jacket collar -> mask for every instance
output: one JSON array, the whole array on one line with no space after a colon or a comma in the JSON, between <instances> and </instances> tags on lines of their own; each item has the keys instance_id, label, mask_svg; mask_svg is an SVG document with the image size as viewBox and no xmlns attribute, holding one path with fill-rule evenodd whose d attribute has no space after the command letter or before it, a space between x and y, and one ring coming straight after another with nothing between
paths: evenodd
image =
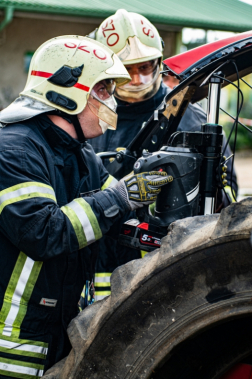
<instances>
[{"instance_id":1,"label":"jacket collar","mask_svg":"<svg viewBox=\"0 0 252 379\"><path fill-rule=\"evenodd\" d=\"M81 143L77 140L73 138L66 132L62 129L53 123L45 114L36 117L36 120L40 129L42 129L44 133L49 144L53 147L59 146L59 145L68 150L80 150L84 147L85 143Z\"/></svg>"}]
</instances>

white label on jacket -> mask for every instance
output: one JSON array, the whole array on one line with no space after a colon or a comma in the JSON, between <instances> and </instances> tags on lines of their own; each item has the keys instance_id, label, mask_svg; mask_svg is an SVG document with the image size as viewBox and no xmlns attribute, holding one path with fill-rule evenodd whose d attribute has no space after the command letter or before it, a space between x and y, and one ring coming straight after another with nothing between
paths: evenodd
<instances>
[{"instance_id":1,"label":"white label on jacket","mask_svg":"<svg viewBox=\"0 0 252 379\"><path fill-rule=\"evenodd\" d=\"M54 299L42 298L39 304L46 306L53 307L55 307L57 303L57 300Z\"/></svg>"}]
</instances>

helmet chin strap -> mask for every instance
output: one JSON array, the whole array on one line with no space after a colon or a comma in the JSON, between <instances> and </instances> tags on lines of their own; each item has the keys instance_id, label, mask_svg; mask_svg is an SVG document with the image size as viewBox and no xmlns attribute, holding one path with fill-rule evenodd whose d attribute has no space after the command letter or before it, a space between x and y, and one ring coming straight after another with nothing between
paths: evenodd
<instances>
[{"instance_id":1,"label":"helmet chin strap","mask_svg":"<svg viewBox=\"0 0 252 379\"><path fill-rule=\"evenodd\" d=\"M77 115L67 115L70 119L74 126L78 139L78 140L80 143L84 143L86 140L85 136L82 129L78 118Z\"/></svg>"}]
</instances>

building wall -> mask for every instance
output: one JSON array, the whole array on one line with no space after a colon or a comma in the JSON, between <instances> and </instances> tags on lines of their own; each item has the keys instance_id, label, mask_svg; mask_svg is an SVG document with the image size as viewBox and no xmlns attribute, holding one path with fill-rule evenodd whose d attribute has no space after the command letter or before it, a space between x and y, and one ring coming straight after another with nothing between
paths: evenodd
<instances>
[{"instance_id":1,"label":"building wall","mask_svg":"<svg viewBox=\"0 0 252 379\"><path fill-rule=\"evenodd\" d=\"M86 35L99 26L99 20L94 21L97 23L91 23L90 20L77 22L72 20L70 21L57 20L49 16L41 16L45 19L33 18L29 15L30 18L18 17L14 17L12 21L0 34L0 109L4 108L17 97L20 91L24 88L26 81L27 73L24 68L24 57L27 52L34 52L42 43L51 38L57 36L70 34L77 35ZM165 57L175 54L175 48L176 32L160 31L161 36L165 42Z\"/></svg>"},{"instance_id":2,"label":"building wall","mask_svg":"<svg viewBox=\"0 0 252 379\"><path fill-rule=\"evenodd\" d=\"M4 108L12 101L16 98L19 93L25 86L27 74L24 69L24 55L28 52L34 52L42 43L51 38L57 36L70 34L77 35L85 35L89 33L97 27L97 25L71 22L38 19L14 18L13 20L0 35L0 108Z\"/></svg>"},{"instance_id":3,"label":"building wall","mask_svg":"<svg viewBox=\"0 0 252 379\"><path fill-rule=\"evenodd\" d=\"M159 30L160 36L161 36L163 40L165 45L163 54L164 58L168 58L169 57L177 54L180 52L179 50L181 43L180 44L181 36L181 32L179 31L165 31Z\"/></svg>"}]
</instances>

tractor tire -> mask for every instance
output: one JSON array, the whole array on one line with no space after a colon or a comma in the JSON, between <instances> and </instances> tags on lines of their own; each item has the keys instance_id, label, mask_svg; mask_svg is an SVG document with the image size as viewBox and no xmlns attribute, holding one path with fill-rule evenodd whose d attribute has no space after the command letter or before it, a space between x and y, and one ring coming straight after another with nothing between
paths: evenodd
<instances>
[{"instance_id":1,"label":"tractor tire","mask_svg":"<svg viewBox=\"0 0 252 379\"><path fill-rule=\"evenodd\" d=\"M218 379L239 361L246 360L252 353L252 248L250 244L250 235L252 228L252 198L247 198L239 203L233 204L222 211L220 215L198 216L177 221L169 227L168 234L162 241L161 248L148 254L142 259L132 261L116 269L111 278L112 295L88 307L69 324L68 332L72 348L68 357L47 371L44 378L49 379L206 379Z\"/></svg>"}]
</instances>

